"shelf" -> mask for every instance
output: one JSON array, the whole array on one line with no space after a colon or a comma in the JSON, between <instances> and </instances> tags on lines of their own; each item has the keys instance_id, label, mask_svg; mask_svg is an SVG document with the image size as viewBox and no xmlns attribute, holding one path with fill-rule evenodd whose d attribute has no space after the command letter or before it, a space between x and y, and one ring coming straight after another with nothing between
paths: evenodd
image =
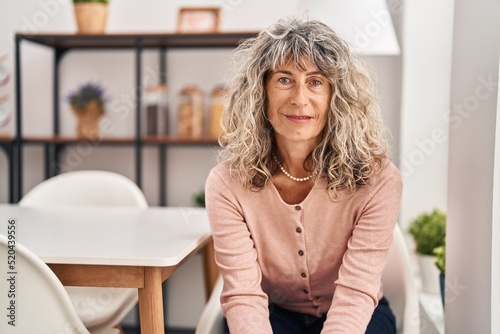
<instances>
[{"instance_id":1,"label":"shelf","mask_svg":"<svg viewBox=\"0 0 500 334\"><path fill-rule=\"evenodd\" d=\"M243 41L257 36L258 32L241 32L179 34L167 33L118 33L95 35L55 33L15 33L15 58L16 64L15 71L16 93L16 132L13 139L0 140L0 147L6 151L11 165L10 170L9 201L15 203L22 197L22 167L23 157L22 150L24 145L44 145L45 178L49 178L59 173L58 166L60 155L67 145L77 145L82 142L95 146L101 145L130 146L134 151L135 173L135 182L142 188L142 149L146 146L157 146L159 166L160 200L160 205L167 205L166 195L167 153L168 148L174 146L206 146L219 147L217 138L206 137L198 138L183 138L175 136L141 136L141 116L142 98L141 89L137 89L135 104L135 129L133 135L115 138L106 138L91 140L74 136L66 136L60 135L60 65L64 55L70 50L94 50L129 49L135 51L135 58L132 70L135 77L135 87L142 87L142 50L149 48L159 49L159 82L166 83L166 56L169 49L189 48L194 49L210 49L219 48L234 49ZM25 136L22 132L22 103L21 48L25 41L45 46L53 49L53 105L52 120L53 126L52 135L38 136Z\"/></svg>"},{"instance_id":2,"label":"shelf","mask_svg":"<svg viewBox=\"0 0 500 334\"><path fill-rule=\"evenodd\" d=\"M0 136L0 143L5 144L10 144L14 142L16 140L13 137L9 136Z\"/></svg>"},{"instance_id":3,"label":"shelf","mask_svg":"<svg viewBox=\"0 0 500 334\"><path fill-rule=\"evenodd\" d=\"M134 136L127 137L107 138L92 140L70 136L23 136L22 142L28 144L76 144L85 141L96 144L124 144L128 145L136 143ZM145 136L140 139L141 143L149 145L161 144L176 145L218 145L217 139L209 137L193 138L162 135L158 136Z\"/></svg>"},{"instance_id":4,"label":"shelf","mask_svg":"<svg viewBox=\"0 0 500 334\"><path fill-rule=\"evenodd\" d=\"M79 138L71 136L32 136L34 137L27 136L23 136L22 142L28 144L74 144L79 143L85 141L93 143L119 144L133 144L135 141L132 136L128 137L116 138L108 138L95 140L91 140L84 138Z\"/></svg>"},{"instance_id":5,"label":"shelf","mask_svg":"<svg viewBox=\"0 0 500 334\"><path fill-rule=\"evenodd\" d=\"M136 46L139 40L142 48L156 48L160 47L171 48L193 48L208 47L212 48L221 47L234 47L239 44L242 40L257 36L257 32L227 32L227 33L193 34L114 34L92 35L58 34L33 34L17 33L16 38L60 49L95 49L132 48Z\"/></svg>"},{"instance_id":6,"label":"shelf","mask_svg":"<svg viewBox=\"0 0 500 334\"><path fill-rule=\"evenodd\" d=\"M181 145L218 145L217 138L209 137L193 138L172 136L166 135L161 135L157 136L146 136L141 139L144 144L160 144Z\"/></svg>"}]
</instances>

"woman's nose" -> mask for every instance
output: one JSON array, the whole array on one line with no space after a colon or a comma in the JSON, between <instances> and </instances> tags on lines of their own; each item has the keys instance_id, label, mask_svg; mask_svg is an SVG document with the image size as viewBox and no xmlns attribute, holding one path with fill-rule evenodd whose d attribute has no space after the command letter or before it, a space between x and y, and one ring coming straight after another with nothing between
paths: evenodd
<instances>
[{"instance_id":1,"label":"woman's nose","mask_svg":"<svg viewBox=\"0 0 500 334\"><path fill-rule=\"evenodd\" d=\"M299 84L297 84L291 93L292 93L292 95L290 99L291 104L301 107L306 106L308 103L309 97L308 99L308 94L306 89L303 85Z\"/></svg>"}]
</instances>

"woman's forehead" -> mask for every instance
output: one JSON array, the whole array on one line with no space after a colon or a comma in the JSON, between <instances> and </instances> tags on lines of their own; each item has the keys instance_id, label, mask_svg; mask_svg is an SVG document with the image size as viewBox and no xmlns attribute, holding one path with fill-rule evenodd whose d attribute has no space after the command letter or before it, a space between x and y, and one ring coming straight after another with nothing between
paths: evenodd
<instances>
[{"instance_id":1,"label":"woman's forehead","mask_svg":"<svg viewBox=\"0 0 500 334\"><path fill-rule=\"evenodd\" d=\"M316 71L320 71L316 63L312 61L310 56L303 54L295 56L296 55L289 54L284 60L275 64L273 71L277 71L282 70L288 68L294 68L300 71L309 71L313 70Z\"/></svg>"}]
</instances>

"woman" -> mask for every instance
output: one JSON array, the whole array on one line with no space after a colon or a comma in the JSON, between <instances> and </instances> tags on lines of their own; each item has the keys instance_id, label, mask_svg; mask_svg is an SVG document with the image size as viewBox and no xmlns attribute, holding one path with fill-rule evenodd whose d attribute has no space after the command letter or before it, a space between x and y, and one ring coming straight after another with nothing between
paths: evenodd
<instances>
[{"instance_id":1,"label":"woman","mask_svg":"<svg viewBox=\"0 0 500 334\"><path fill-rule=\"evenodd\" d=\"M231 334L304 333L395 333L395 319L383 295L380 279L392 241L392 234L399 210L402 184L399 172L389 160L381 125L369 78L358 65L346 44L328 26L316 21L302 22L296 19L281 20L272 27L240 45L235 53L237 68L231 88L228 106L223 117L223 133L219 141L228 157L211 171L206 184L206 206L213 234L216 260L224 280L221 304Z\"/></svg>"}]
</instances>

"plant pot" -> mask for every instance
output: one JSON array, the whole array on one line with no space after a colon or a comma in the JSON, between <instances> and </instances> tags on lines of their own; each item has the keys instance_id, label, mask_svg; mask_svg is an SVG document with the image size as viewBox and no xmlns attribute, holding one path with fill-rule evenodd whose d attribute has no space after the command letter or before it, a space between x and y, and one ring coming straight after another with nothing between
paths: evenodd
<instances>
[{"instance_id":1,"label":"plant pot","mask_svg":"<svg viewBox=\"0 0 500 334\"><path fill-rule=\"evenodd\" d=\"M420 274L422 281L422 289L427 292L436 294L440 294L439 277L440 273L438 269L435 264L435 257L431 255L426 255L418 254L418 259Z\"/></svg>"},{"instance_id":2,"label":"plant pot","mask_svg":"<svg viewBox=\"0 0 500 334\"><path fill-rule=\"evenodd\" d=\"M103 114L103 109L96 102L92 101L83 108L79 109L73 108L73 110L77 117L77 136L81 138L92 140L96 140L100 139L101 135L99 127L100 120Z\"/></svg>"},{"instance_id":3,"label":"plant pot","mask_svg":"<svg viewBox=\"0 0 500 334\"><path fill-rule=\"evenodd\" d=\"M444 275L440 273L439 276L440 290L442 303L444 309L445 301L445 277Z\"/></svg>"},{"instance_id":4,"label":"plant pot","mask_svg":"<svg viewBox=\"0 0 500 334\"><path fill-rule=\"evenodd\" d=\"M78 3L74 4L75 15L79 34L104 34L107 20L108 10L108 5L103 3Z\"/></svg>"}]
</instances>

